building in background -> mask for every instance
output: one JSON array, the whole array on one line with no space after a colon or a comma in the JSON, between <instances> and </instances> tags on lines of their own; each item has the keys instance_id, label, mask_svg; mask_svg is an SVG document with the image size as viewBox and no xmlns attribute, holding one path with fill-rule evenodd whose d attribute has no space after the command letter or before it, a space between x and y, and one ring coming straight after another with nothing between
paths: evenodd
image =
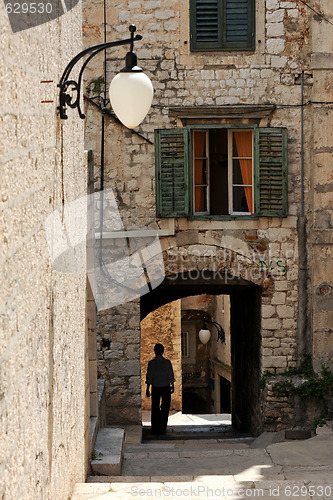
<instances>
[{"instance_id":1,"label":"building in background","mask_svg":"<svg viewBox=\"0 0 333 500\"><path fill-rule=\"evenodd\" d=\"M162 285L141 299L98 313L99 377L106 381L108 423L139 423L141 418L140 331L150 314L157 314L160 322L164 319L168 330L173 319L156 311L160 306L169 307L175 300L202 294L214 296L227 295L230 299L232 406L233 423L240 429L257 433L264 429L292 427L301 423L300 416L289 401L276 399L260 383L263 373L278 375L294 367L311 355L317 373L323 364L332 368L332 275L331 271L332 233L332 85L330 78L333 61L333 33L331 23L333 14L331 2L325 0L320 6L323 17L316 15L301 2L276 0L152 1L124 0L118 7L106 0L104 20L102 5L85 3L84 33L86 45L102 42L105 30L107 39L116 39L125 33L130 23L135 23L143 39L136 47L139 63L151 78L155 91L152 110L137 131L129 131L116 121L111 113L106 115L104 185L114 191L125 227L146 227L157 221L164 260L166 277ZM103 89L104 76L97 61L87 71L86 79L88 124L86 138L88 149L94 149L96 187L100 178L99 159L101 114L95 96ZM106 83L121 66L122 48L107 55ZM179 361L181 341L171 333L165 355L174 362L174 348ZM149 344L161 340L152 324Z\"/></svg>"}]
</instances>

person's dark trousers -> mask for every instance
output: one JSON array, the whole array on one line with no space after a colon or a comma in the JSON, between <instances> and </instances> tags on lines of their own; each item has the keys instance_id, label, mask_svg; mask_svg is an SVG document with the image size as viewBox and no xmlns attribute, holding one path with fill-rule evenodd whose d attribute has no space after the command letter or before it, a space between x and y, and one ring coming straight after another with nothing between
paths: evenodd
<instances>
[{"instance_id":1,"label":"person's dark trousers","mask_svg":"<svg viewBox=\"0 0 333 500\"><path fill-rule=\"evenodd\" d=\"M154 387L153 385L152 389L151 412L151 428L153 434L165 434L166 432L169 411L170 407L171 399L171 393L170 386L162 387Z\"/></svg>"}]
</instances>

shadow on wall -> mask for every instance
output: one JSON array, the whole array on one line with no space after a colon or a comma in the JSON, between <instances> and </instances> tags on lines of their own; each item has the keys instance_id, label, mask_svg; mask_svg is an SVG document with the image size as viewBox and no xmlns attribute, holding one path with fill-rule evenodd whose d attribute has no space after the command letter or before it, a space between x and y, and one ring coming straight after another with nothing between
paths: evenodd
<instances>
[{"instance_id":1,"label":"shadow on wall","mask_svg":"<svg viewBox=\"0 0 333 500\"><path fill-rule=\"evenodd\" d=\"M208 402L208 398L201 395L195 390L184 390L182 398L182 406L184 414L204 414L212 412L211 407Z\"/></svg>"}]
</instances>

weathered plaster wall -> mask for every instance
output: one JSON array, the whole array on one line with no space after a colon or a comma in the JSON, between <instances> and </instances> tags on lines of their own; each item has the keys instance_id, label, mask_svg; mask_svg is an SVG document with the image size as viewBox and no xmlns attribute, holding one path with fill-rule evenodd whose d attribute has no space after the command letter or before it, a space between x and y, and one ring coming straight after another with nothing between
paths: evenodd
<instances>
[{"instance_id":1,"label":"weathered plaster wall","mask_svg":"<svg viewBox=\"0 0 333 500\"><path fill-rule=\"evenodd\" d=\"M312 283L311 292L313 303L313 355L315 368L319 371L323 363L333 369L333 274L332 269L333 247L333 182L332 165L333 143L332 137L333 115L333 109L331 104L317 104L312 107L313 135L312 176L311 180L312 190L312 217L309 221L312 247L311 278ZM333 36L328 23L312 21L313 39L312 68L314 81L312 99L317 103L333 102L332 70L333 66ZM324 0L320 6L330 20L333 15L333 7L331 2Z\"/></svg>"},{"instance_id":2,"label":"weathered plaster wall","mask_svg":"<svg viewBox=\"0 0 333 500\"><path fill-rule=\"evenodd\" d=\"M86 274L65 274L53 268L49 254L44 224L47 217L55 210L62 211L66 204L86 194L87 183L83 144L83 123L73 112L65 123L57 118L56 109L58 94L57 83L67 63L81 48L81 3L59 19L40 26L12 34L4 5L0 5L1 47L1 116L0 251L0 347L1 351L0 390L0 497L9 500L42 500L67 499L71 494L75 482L84 481L89 453L89 406L84 394L90 394L85 376L86 346L85 334Z\"/></svg>"},{"instance_id":3,"label":"weathered plaster wall","mask_svg":"<svg viewBox=\"0 0 333 500\"><path fill-rule=\"evenodd\" d=\"M205 310L205 302L207 309L213 301L211 297L202 295L195 298L198 303L200 299L201 304L197 304L199 309L190 309L182 311L182 330L188 330L193 337L190 339L193 344L193 352L189 359L183 358L182 368L183 390L183 413L209 413L211 410L211 390L209 386L209 345L201 343L198 335L203 323L203 319L206 315ZM191 302L190 296L187 302Z\"/></svg>"},{"instance_id":4,"label":"weathered plaster wall","mask_svg":"<svg viewBox=\"0 0 333 500\"><path fill-rule=\"evenodd\" d=\"M155 357L153 348L156 343L162 343L165 349L164 356L172 362L175 379L175 391L172 397L170 410L181 411L182 405L182 380L181 357L181 338L180 334L181 330L181 301L177 300L163 306L149 314L141 323L141 340L140 349L141 355L140 360L142 373L141 380L142 410L150 410L151 400L146 397L146 376L148 361Z\"/></svg>"},{"instance_id":5,"label":"weathered plaster wall","mask_svg":"<svg viewBox=\"0 0 333 500\"><path fill-rule=\"evenodd\" d=\"M215 327L212 327L213 335L213 340L210 345L211 371L211 376L214 380L214 390L212 393L215 414L220 412L219 404L220 402L220 375L232 383L231 370L231 352L230 311L230 295L217 295L215 298L215 303L213 320L219 323L223 328L225 335L225 343L217 342L215 341L217 333Z\"/></svg>"},{"instance_id":6,"label":"weathered plaster wall","mask_svg":"<svg viewBox=\"0 0 333 500\"><path fill-rule=\"evenodd\" d=\"M212 358L217 360L227 367L231 367L231 349L230 326L230 296L226 295L219 295L215 297L214 313L213 320L220 324L222 326L225 333L225 345L220 342L221 341L212 343L210 354L211 358ZM216 328L212 326L212 331L214 335L214 341L217 337Z\"/></svg>"}]
</instances>

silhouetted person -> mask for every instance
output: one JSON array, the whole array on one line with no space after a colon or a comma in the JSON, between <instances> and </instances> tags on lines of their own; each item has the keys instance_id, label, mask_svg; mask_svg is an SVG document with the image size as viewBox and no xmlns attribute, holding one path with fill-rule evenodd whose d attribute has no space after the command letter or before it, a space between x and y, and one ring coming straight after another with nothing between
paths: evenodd
<instances>
[{"instance_id":1,"label":"silhouetted person","mask_svg":"<svg viewBox=\"0 0 333 500\"><path fill-rule=\"evenodd\" d=\"M171 400L171 395L174 391L174 376L172 364L169 360L163 357L164 347L161 343L154 346L155 358L149 361L146 378L147 389L146 390L146 396L150 398L150 384L152 387L151 415L151 428L153 434L165 434L166 432L169 411Z\"/></svg>"}]
</instances>

